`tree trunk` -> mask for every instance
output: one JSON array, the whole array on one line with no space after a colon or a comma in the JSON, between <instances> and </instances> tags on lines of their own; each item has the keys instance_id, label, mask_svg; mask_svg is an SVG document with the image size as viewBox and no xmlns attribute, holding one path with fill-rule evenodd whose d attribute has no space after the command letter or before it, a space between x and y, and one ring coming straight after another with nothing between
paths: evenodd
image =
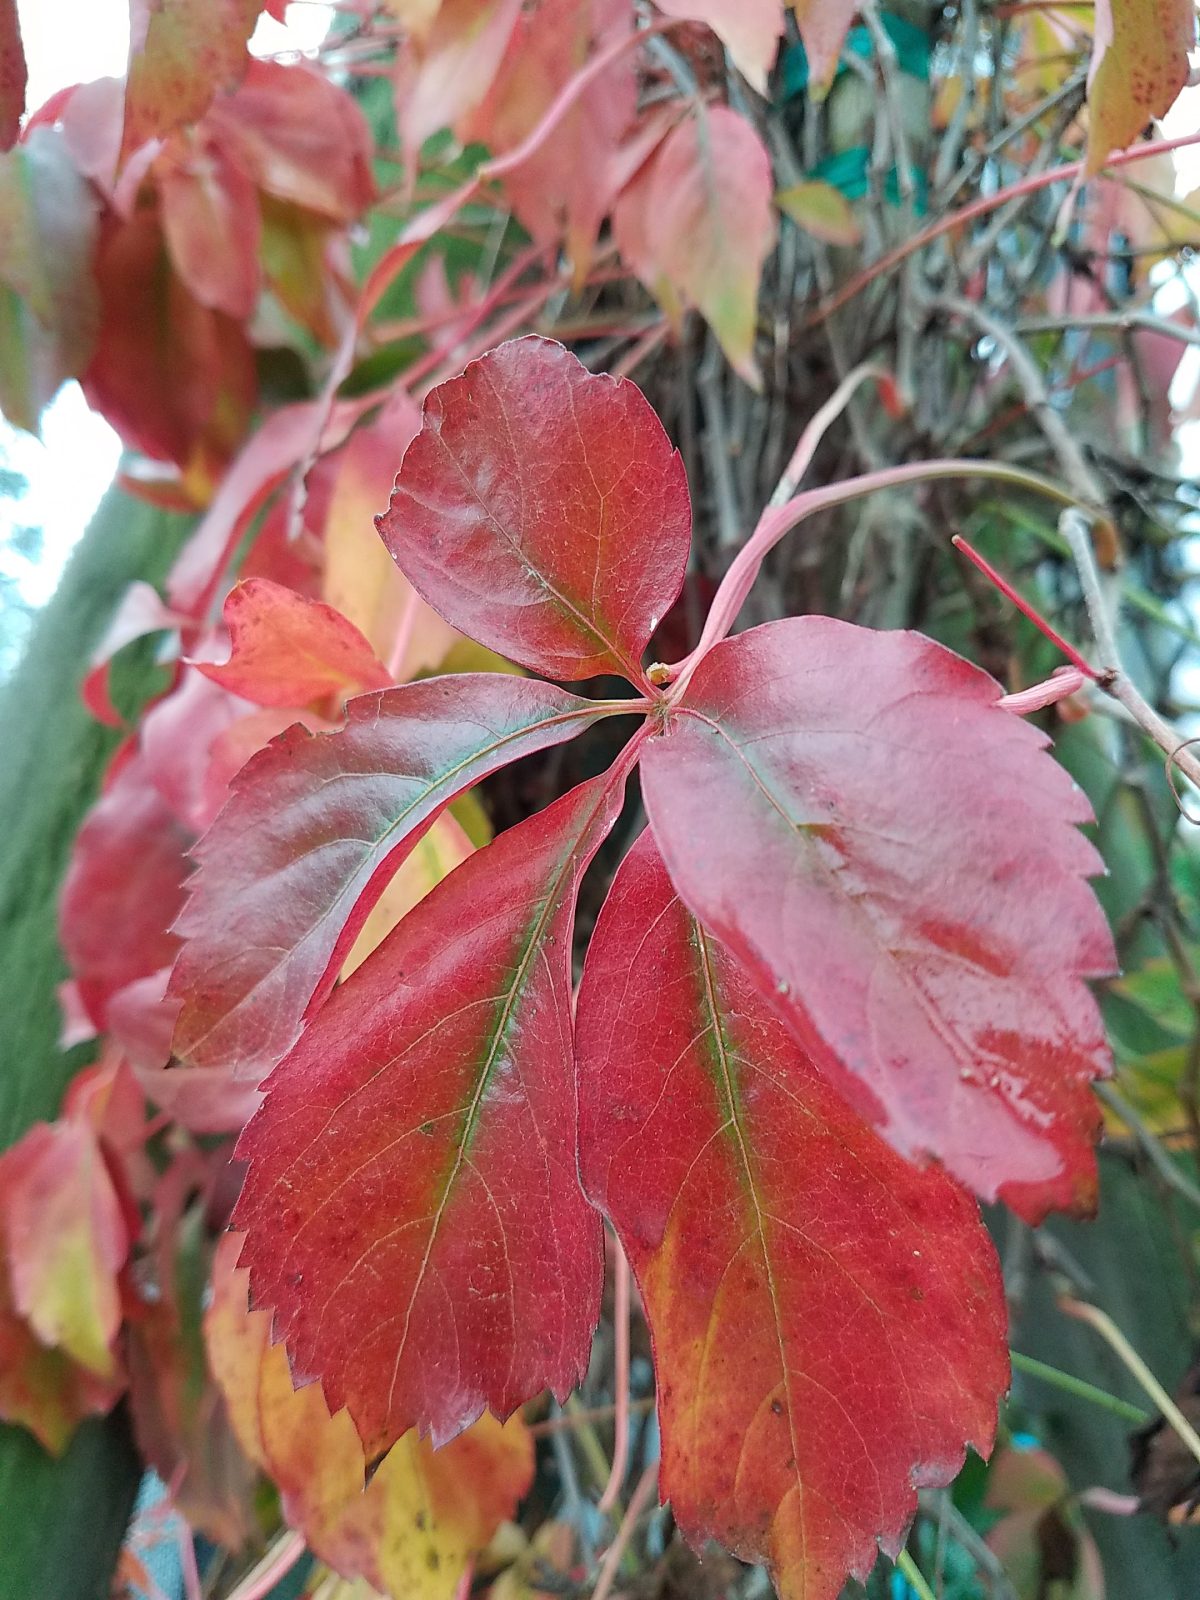
<instances>
[{"instance_id":1,"label":"tree trunk","mask_svg":"<svg viewBox=\"0 0 1200 1600\"><path fill-rule=\"evenodd\" d=\"M113 491L106 498L53 599L38 620L17 673L0 691L0 811L4 830L0 866L0 1149L16 1141L34 1121L56 1116L66 1084L88 1057L86 1046L64 1053L57 1045L60 1022L55 990L65 971L56 936L57 892L75 833L98 789L108 757L121 736L96 724L80 702L79 685L88 660L126 586L135 578L157 579L165 572L187 523ZM49 1457L24 1429L0 1425L0 1600L94 1600L106 1594L141 1472L123 1407L114 1416L83 1425L60 1461Z\"/></svg>"}]
</instances>

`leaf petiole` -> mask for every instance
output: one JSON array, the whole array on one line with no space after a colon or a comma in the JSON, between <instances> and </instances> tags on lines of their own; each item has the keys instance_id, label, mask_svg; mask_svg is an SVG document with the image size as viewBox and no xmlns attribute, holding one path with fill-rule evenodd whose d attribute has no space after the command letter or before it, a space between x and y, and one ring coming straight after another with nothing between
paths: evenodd
<instances>
[{"instance_id":1,"label":"leaf petiole","mask_svg":"<svg viewBox=\"0 0 1200 1600\"><path fill-rule=\"evenodd\" d=\"M902 1575L919 1600L936 1600L933 1592L908 1550L904 1548L895 1559L895 1567Z\"/></svg>"},{"instance_id":2,"label":"leaf petiole","mask_svg":"<svg viewBox=\"0 0 1200 1600\"><path fill-rule=\"evenodd\" d=\"M1027 1374L1059 1389L1103 1408L1135 1426L1144 1425L1149 1419L1147 1413L1136 1405L1112 1395L1087 1381L1076 1377L1037 1359L1016 1351L1011 1351L1011 1359L1014 1370Z\"/></svg>"}]
</instances>

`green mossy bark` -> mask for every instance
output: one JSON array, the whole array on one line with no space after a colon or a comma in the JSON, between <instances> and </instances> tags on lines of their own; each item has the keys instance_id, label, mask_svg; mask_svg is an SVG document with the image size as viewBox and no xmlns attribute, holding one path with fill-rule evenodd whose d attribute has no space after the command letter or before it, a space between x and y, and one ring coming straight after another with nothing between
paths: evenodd
<instances>
[{"instance_id":1,"label":"green mossy bark","mask_svg":"<svg viewBox=\"0 0 1200 1600\"><path fill-rule=\"evenodd\" d=\"M73 838L120 735L98 726L84 709L77 692L88 658L127 585L135 578L161 578L186 531L186 522L112 492L107 496L54 597L38 620L21 665L0 696L0 1149L16 1141L33 1122L56 1116L65 1086L87 1058L86 1048L63 1053L57 1043L60 1020L54 989L65 972L56 937L56 897ZM98 1600L106 1594L141 1472L123 1409L112 1417L81 1426L62 1460L53 1459L22 1429L0 1425L0 1600Z\"/></svg>"}]
</instances>

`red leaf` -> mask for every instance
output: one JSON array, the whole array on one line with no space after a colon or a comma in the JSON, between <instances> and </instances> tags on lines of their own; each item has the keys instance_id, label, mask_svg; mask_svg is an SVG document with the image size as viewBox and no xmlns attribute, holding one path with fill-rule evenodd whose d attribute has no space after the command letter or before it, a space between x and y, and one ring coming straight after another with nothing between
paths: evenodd
<instances>
[{"instance_id":1,"label":"red leaf","mask_svg":"<svg viewBox=\"0 0 1200 1600\"><path fill-rule=\"evenodd\" d=\"M265 579L251 579L236 586L226 599L223 616L231 637L231 658L224 664L197 662L197 669L214 682L256 704L271 707L298 707L328 696L387 686L390 677L363 634L334 607L298 595L289 589Z\"/></svg>"},{"instance_id":2,"label":"red leaf","mask_svg":"<svg viewBox=\"0 0 1200 1600\"><path fill-rule=\"evenodd\" d=\"M246 443L225 474L204 517L172 568L167 587L172 606L197 615L204 611L220 585L221 578L251 521L288 474L317 443L316 434L324 420L322 403L315 401L284 406L271 414ZM361 407L354 404L335 406L319 442L328 450L343 441Z\"/></svg>"},{"instance_id":3,"label":"red leaf","mask_svg":"<svg viewBox=\"0 0 1200 1600\"><path fill-rule=\"evenodd\" d=\"M180 132L170 140L155 166L166 242L177 271L196 299L203 305L242 321L250 318L256 306L260 282L259 251L262 223L257 192L252 180L218 140Z\"/></svg>"},{"instance_id":4,"label":"red leaf","mask_svg":"<svg viewBox=\"0 0 1200 1600\"><path fill-rule=\"evenodd\" d=\"M894 1555L916 1506L916 1485L947 1483L962 1465L964 1438L986 1452L1008 1374L1002 1283L990 1241L968 1196L940 1172L916 1170L889 1149L835 1095L729 956L685 911L647 832L622 864L592 939L579 998L580 1146L585 1188L613 1220L638 1278L654 1341L663 1442L660 1489L690 1541L716 1537L743 1560L767 1562L784 1600L834 1600L849 1572L865 1579L880 1543Z\"/></svg>"},{"instance_id":5,"label":"red leaf","mask_svg":"<svg viewBox=\"0 0 1200 1600\"><path fill-rule=\"evenodd\" d=\"M296 1042L305 1018L329 991L344 953L393 872L436 815L460 792L509 761L569 739L605 713L605 707L543 684L498 674L472 674L420 682L353 699L342 731L315 737L295 726L252 759L235 780L229 803L193 854L200 864L176 928L186 939L169 988L183 1003L175 1038L176 1054L197 1067L227 1066L243 1081L258 1082Z\"/></svg>"},{"instance_id":6,"label":"red leaf","mask_svg":"<svg viewBox=\"0 0 1200 1600\"><path fill-rule=\"evenodd\" d=\"M355 100L318 71L304 64L289 65L253 60L237 92L216 102L207 121L260 187L269 194L341 223L355 221L372 202L375 193L371 170L373 143L365 116Z\"/></svg>"},{"instance_id":7,"label":"red leaf","mask_svg":"<svg viewBox=\"0 0 1200 1600\"><path fill-rule=\"evenodd\" d=\"M628 381L590 374L574 356L552 341L529 336L500 346L430 393L425 403L422 431L408 448L388 510L377 522L384 541L416 589L453 625L512 659L555 678L571 680L618 671L641 685L640 658L650 635L679 592L689 550L690 508L683 464L642 393Z\"/></svg>"},{"instance_id":8,"label":"red leaf","mask_svg":"<svg viewBox=\"0 0 1200 1600\"><path fill-rule=\"evenodd\" d=\"M257 390L253 354L242 327L230 318L198 303L171 269L158 217L153 210L140 209L126 222L111 214L102 225L94 270L100 297L100 333L95 352L81 379L87 397L129 445L156 459L173 461L193 476L199 498L224 467L246 428Z\"/></svg>"},{"instance_id":9,"label":"red leaf","mask_svg":"<svg viewBox=\"0 0 1200 1600\"><path fill-rule=\"evenodd\" d=\"M139 736L146 774L179 822L189 830L189 841L211 823L224 800L224 784L214 784L211 776L212 752L227 733L253 711L249 704L209 681L192 666L185 667L175 691L155 704L144 716Z\"/></svg>"},{"instance_id":10,"label":"red leaf","mask_svg":"<svg viewBox=\"0 0 1200 1600\"><path fill-rule=\"evenodd\" d=\"M76 838L60 898L59 929L61 943L88 1013L99 1030L106 1026L108 1001L120 990L137 979L147 977L172 961L179 942L168 930L183 902L186 871L184 852L190 840L152 784L145 758L136 756L124 766L89 813Z\"/></svg>"},{"instance_id":11,"label":"red leaf","mask_svg":"<svg viewBox=\"0 0 1200 1600\"><path fill-rule=\"evenodd\" d=\"M17 139L25 105L27 70L15 0L0 0L0 150L8 150Z\"/></svg>"},{"instance_id":12,"label":"red leaf","mask_svg":"<svg viewBox=\"0 0 1200 1600\"><path fill-rule=\"evenodd\" d=\"M1195 41L1196 19L1194 0L1097 0L1095 15L1095 40L1088 82L1089 127L1087 165L1088 176L1102 168L1111 153L1136 141L1151 120L1165 114L1188 81L1188 53Z\"/></svg>"},{"instance_id":13,"label":"red leaf","mask_svg":"<svg viewBox=\"0 0 1200 1600\"><path fill-rule=\"evenodd\" d=\"M673 130L621 197L614 211L614 232L623 257L673 317L687 304L694 305L712 326L729 361L748 382L758 384L754 345L760 272L774 238L773 183L769 156L751 123L725 106L704 107Z\"/></svg>"},{"instance_id":14,"label":"red leaf","mask_svg":"<svg viewBox=\"0 0 1200 1600\"><path fill-rule=\"evenodd\" d=\"M1110 1068L1097 1006L1081 979L1111 973L1115 961L1108 929L1084 877L1100 871L1099 857L1073 825L1091 818L1086 799L1044 751L1045 735L996 705L1001 690L988 675L918 634L880 633L812 616L768 624L717 645L700 666L668 733L644 747L644 792L651 823L672 877L694 914L740 958L830 1080L905 1154L930 1153L984 1198L1002 1197L1031 1220L1054 1206L1087 1208L1094 1198L1097 1108L1088 1084Z\"/></svg>"},{"instance_id":15,"label":"red leaf","mask_svg":"<svg viewBox=\"0 0 1200 1600\"><path fill-rule=\"evenodd\" d=\"M716 33L727 49L733 62L760 94L767 94L767 77L776 56L783 27L783 14L779 0L658 0L658 9L667 16L704 22Z\"/></svg>"},{"instance_id":16,"label":"red leaf","mask_svg":"<svg viewBox=\"0 0 1200 1600\"><path fill-rule=\"evenodd\" d=\"M262 0L208 0L199 5L193 0L131 0L130 57L126 84L123 153L127 155L148 140L201 118L218 90L232 87L241 77L249 61L246 45L262 7Z\"/></svg>"},{"instance_id":17,"label":"red leaf","mask_svg":"<svg viewBox=\"0 0 1200 1600\"><path fill-rule=\"evenodd\" d=\"M579 878L620 811L622 785L607 774L579 787L472 856L431 891L334 995L266 1085L266 1101L239 1141L238 1155L251 1162L234 1224L249 1231L243 1254L255 1305L270 1307L297 1374L318 1374L331 1409L348 1408L370 1457L416 1425L440 1443L454 1436L488 1408L501 1418L548 1386L562 1399L582 1376L599 1310L603 1258L599 1220L584 1199L577 1177L571 1009L572 924Z\"/></svg>"}]
</instances>

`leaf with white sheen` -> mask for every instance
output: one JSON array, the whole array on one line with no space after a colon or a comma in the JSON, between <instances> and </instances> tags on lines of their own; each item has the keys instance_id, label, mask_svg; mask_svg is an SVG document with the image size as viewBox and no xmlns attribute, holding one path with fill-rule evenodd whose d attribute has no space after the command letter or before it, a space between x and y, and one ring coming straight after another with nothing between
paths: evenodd
<instances>
[{"instance_id":1,"label":"leaf with white sheen","mask_svg":"<svg viewBox=\"0 0 1200 1600\"><path fill-rule=\"evenodd\" d=\"M452 626L537 672L565 681L618 672L642 685L641 657L652 633L679 593L688 556L691 516L685 470L651 407L634 383L589 373L576 357L553 341L530 336L499 346L432 391L425 401L421 431L405 453L388 511L377 520L382 539L413 586Z\"/></svg>"},{"instance_id":2,"label":"leaf with white sheen","mask_svg":"<svg viewBox=\"0 0 1200 1600\"><path fill-rule=\"evenodd\" d=\"M474 854L431 891L336 992L268 1082L266 1099L237 1146L249 1166L234 1225L248 1231L241 1262L249 1268L253 1304L273 1310L275 1335L286 1342L297 1378L319 1377L332 1412L346 1406L371 1457L415 1426L444 1443L488 1409L501 1418L549 1386L562 1400L584 1374L599 1308L603 1254L599 1220L578 1187L571 1003L572 928L578 882L620 810L623 784L607 773L577 788Z\"/></svg>"},{"instance_id":3,"label":"leaf with white sheen","mask_svg":"<svg viewBox=\"0 0 1200 1600\"><path fill-rule=\"evenodd\" d=\"M460 792L507 763L571 738L605 713L604 704L581 699L552 686L506 675L481 673L433 679L357 697L348 703L345 727L317 737L295 725L250 760L234 781L230 800L193 852L199 865L175 928L185 941L171 978L170 993L183 1003L174 1039L175 1053L186 1065L229 1068L242 1081L258 1082L294 1044L306 1018L328 993L346 951L391 875L440 811Z\"/></svg>"},{"instance_id":4,"label":"leaf with white sheen","mask_svg":"<svg viewBox=\"0 0 1200 1600\"><path fill-rule=\"evenodd\" d=\"M824 1073L904 1155L931 1154L985 1199L1003 1198L1030 1220L1057 1206L1086 1209L1094 1203L1097 1108L1089 1083L1109 1070L1109 1055L1095 1001L1082 980L1111 973L1115 960L1108 928L1085 878L1102 870L1099 857L1075 826L1091 819L1086 798L1045 751L1046 736L996 704L1002 691L988 674L913 632L880 633L812 615L757 627L716 646L700 665L665 735L644 747L643 786L649 817L672 878L690 908L740 959Z\"/></svg>"},{"instance_id":5,"label":"leaf with white sheen","mask_svg":"<svg viewBox=\"0 0 1200 1600\"><path fill-rule=\"evenodd\" d=\"M994 1252L971 1198L941 1172L916 1170L884 1144L833 1092L726 951L705 934L678 898L648 831L625 859L601 914L586 962L577 1013L581 1164L586 1190L613 1221L635 1271L654 1342L663 1448L659 1485L685 1535L696 1544L716 1537L743 1560L767 1562L783 1600L835 1600L849 1572L865 1579L880 1545L894 1555L916 1507L916 1486L950 1482L963 1460L965 1440L987 1451L1008 1370L1002 1285Z\"/></svg>"}]
</instances>

